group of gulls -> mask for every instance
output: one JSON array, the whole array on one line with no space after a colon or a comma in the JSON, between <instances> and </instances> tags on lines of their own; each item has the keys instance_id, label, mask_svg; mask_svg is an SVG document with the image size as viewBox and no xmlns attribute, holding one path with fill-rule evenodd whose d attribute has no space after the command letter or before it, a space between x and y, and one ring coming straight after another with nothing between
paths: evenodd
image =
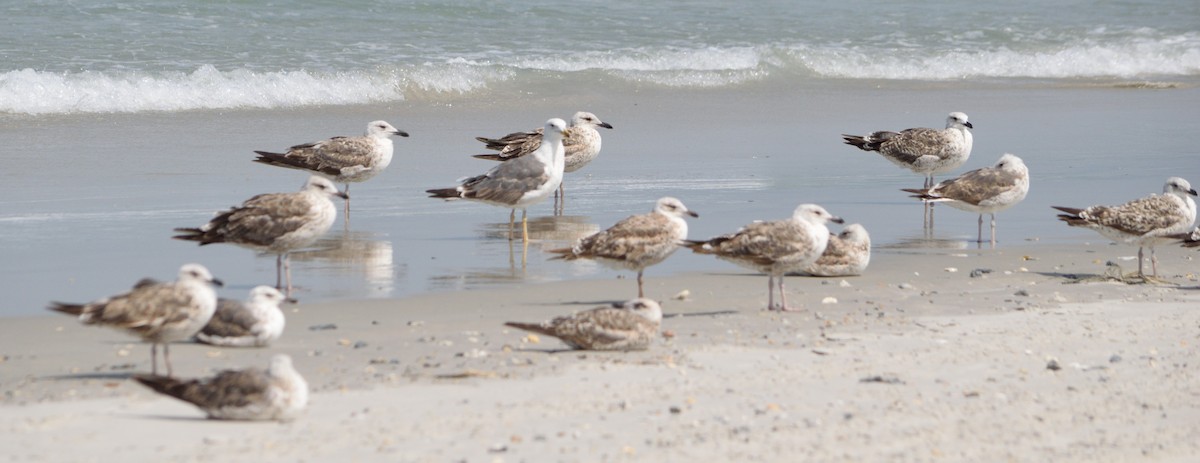
<instances>
[{"instance_id":1,"label":"group of gulls","mask_svg":"<svg viewBox=\"0 0 1200 463\"><path fill-rule=\"evenodd\" d=\"M362 137L339 137L293 146L284 153L258 151L256 162L313 173L299 192L257 195L197 227L176 229L178 239L206 244L227 243L277 255L276 287L255 286L246 302L218 299L213 287L222 284L198 263L183 265L175 282L140 281L128 292L85 304L52 303L50 309L76 316L83 323L121 328L151 343L152 374L133 378L156 391L197 405L212 419L289 420L306 407L308 388L286 354L275 355L266 369L226 370L209 379L174 380L168 344L191 339L219 346L264 347L283 333L284 319L279 304L292 301L289 252L310 246L333 225L338 211L331 198L343 198L349 215L349 183L365 181L379 174L392 161L392 136L409 136L384 121L374 121ZM737 231L705 240L689 240L686 217L699 217L677 198L659 198L651 212L627 217L605 230L579 239L570 247L549 251L558 260L591 259L615 268L637 271L638 297L618 305L599 307L539 323L508 322L507 326L559 338L571 348L602 350L645 350L657 336L662 317L660 304L645 297L643 271L685 247L768 275L767 310L789 311L783 276L796 273L818 276L849 276L862 274L870 260L870 236L861 224L849 224L838 234L831 233L826 224L844 222L817 204L800 204L788 219L748 223ZM865 136L843 135L843 141L925 176L923 188L902 190L929 204L940 203L979 214L978 241L983 243L983 214L991 214L991 243L995 244L995 213L1023 201L1029 189L1029 171L1019 156L1004 153L996 164L935 184L934 175L952 171L968 160L973 142L972 125L962 112L952 112L944 129L917 128L898 132L878 131ZM575 171L597 157L602 142L597 128L613 128L589 112L578 112L569 127L561 118L549 119L541 129L514 133L498 138L476 138L497 153L475 156L502 162L482 174L462 179L456 187L426 190L432 198L473 200L510 209L509 240L514 239L515 210L522 209L522 239L528 241L526 209L551 197L562 198L563 173ZM1141 268L1142 247L1150 248L1155 277L1157 273L1154 245L1172 240L1200 246L1200 231L1193 231L1196 192L1184 179L1169 178L1162 193L1117 206L1057 207L1068 225L1091 228L1112 240L1139 245L1139 276L1148 281ZM161 344L167 376L158 375L157 346ZM346 184L339 192L333 182Z\"/></svg>"}]
</instances>

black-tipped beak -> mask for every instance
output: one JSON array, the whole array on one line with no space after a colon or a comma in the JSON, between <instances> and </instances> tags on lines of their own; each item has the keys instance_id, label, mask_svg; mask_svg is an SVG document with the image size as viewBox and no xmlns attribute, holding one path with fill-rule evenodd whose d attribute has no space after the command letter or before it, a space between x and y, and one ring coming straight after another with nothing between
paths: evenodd
<instances>
[{"instance_id":1,"label":"black-tipped beak","mask_svg":"<svg viewBox=\"0 0 1200 463\"><path fill-rule=\"evenodd\" d=\"M223 287L224 285L223 281L219 279L215 278L211 279L211 284L217 287Z\"/></svg>"},{"instance_id":2,"label":"black-tipped beak","mask_svg":"<svg viewBox=\"0 0 1200 463\"><path fill-rule=\"evenodd\" d=\"M970 122L964 122L964 124L963 125L968 128L972 128L973 130L973 124Z\"/></svg>"},{"instance_id":3,"label":"black-tipped beak","mask_svg":"<svg viewBox=\"0 0 1200 463\"><path fill-rule=\"evenodd\" d=\"M600 127L601 127L609 129L613 129L613 126L610 124L606 122L603 122L597 125Z\"/></svg>"},{"instance_id":4,"label":"black-tipped beak","mask_svg":"<svg viewBox=\"0 0 1200 463\"><path fill-rule=\"evenodd\" d=\"M336 193L335 192L335 196L339 197L345 200L347 200L350 198L348 194L344 192L340 191Z\"/></svg>"},{"instance_id":5,"label":"black-tipped beak","mask_svg":"<svg viewBox=\"0 0 1200 463\"><path fill-rule=\"evenodd\" d=\"M409 137L409 134L406 132L398 129L393 133L396 135L398 135L402 137Z\"/></svg>"},{"instance_id":6,"label":"black-tipped beak","mask_svg":"<svg viewBox=\"0 0 1200 463\"><path fill-rule=\"evenodd\" d=\"M1196 190L1194 189L1190 189L1189 191L1188 189L1188 194L1192 196L1198 196L1198 194Z\"/></svg>"},{"instance_id":7,"label":"black-tipped beak","mask_svg":"<svg viewBox=\"0 0 1200 463\"><path fill-rule=\"evenodd\" d=\"M299 302L298 299L289 297L288 297L283 300L283 302L284 302L292 304L295 304Z\"/></svg>"},{"instance_id":8,"label":"black-tipped beak","mask_svg":"<svg viewBox=\"0 0 1200 463\"><path fill-rule=\"evenodd\" d=\"M844 222L845 221L841 218L835 216L831 218L830 221L831 222L839 224L843 224Z\"/></svg>"},{"instance_id":9,"label":"black-tipped beak","mask_svg":"<svg viewBox=\"0 0 1200 463\"><path fill-rule=\"evenodd\" d=\"M690 211L686 211L686 214L692 217L697 218L699 217L699 214L696 212L692 211L688 210Z\"/></svg>"}]
</instances>

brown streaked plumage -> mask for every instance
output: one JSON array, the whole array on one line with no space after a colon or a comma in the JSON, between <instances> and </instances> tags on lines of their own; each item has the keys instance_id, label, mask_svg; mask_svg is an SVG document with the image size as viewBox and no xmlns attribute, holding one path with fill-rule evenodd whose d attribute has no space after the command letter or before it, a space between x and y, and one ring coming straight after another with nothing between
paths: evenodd
<instances>
[{"instance_id":1,"label":"brown streaked plumage","mask_svg":"<svg viewBox=\"0 0 1200 463\"><path fill-rule=\"evenodd\" d=\"M234 347L263 347L281 336L285 325L285 317L278 304L289 300L278 290L269 286L257 286L250 291L249 299L241 301L219 298L216 311L210 320L195 337L197 341L207 344Z\"/></svg>"},{"instance_id":2,"label":"brown streaked plumage","mask_svg":"<svg viewBox=\"0 0 1200 463\"><path fill-rule=\"evenodd\" d=\"M879 131L863 136L842 134L844 142L865 151L875 151L894 164L926 176L925 188L933 187L933 175L950 171L962 165L969 158L973 143L973 137L970 130L973 126L968 120L967 115L960 112L953 112L948 115L945 129L919 128L906 129L900 132Z\"/></svg>"},{"instance_id":3,"label":"brown streaked plumage","mask_svg":"<svg viewBox=\"0 0 1200 463\"><path fill-rule=\"evenodd\" d=\"M995 213L1006 209L1020 202L1026 197L1030 184L1029 170L1020 157L1006 153L992 166L966 172L958 177L941 182L928 189L901 189L926 202L943 202L954 208L978 214L977 242L982 243L982 233L983 213L991 214L991 243L995 246L996 238Z\"/></svg>"},{"instance_id":4,"label":"brown streaked plumage","mask_svg":"<svg viewBox=\"0 0 1200 463\"><path fill-rule=\"evenodd\" d=\"M661 308L658 303L649 299L639 298L610 306L604 306L538 323L506 322L507 326L558 338L573 349L612 351L646 350L657 337L662 317Z\"/></svg>"},{"instance_id":5,"label":"brown streaked plumage","mask_svg":"<svg viewBox=\"0 0 1200 463\"><path fill-rule=\"evenodd\" d=\"M677 250L687 236L688 226L683 216L699 217L697 213L690 211L680 200L670 197L663 197L658 200L652 213L631 216L616 223L612 227L580 239L570 248L556 249L548 252L558 254L554 259L572 260L581 259L593 259L611 267L637 271L638 297L644 297L643 274L645 268L660 263Z\"/></svg>"},{"instance_id":6,"label":"brown streaked plumage","mask_svg":"<svg viewBox=\"0 0 1200 463\"><path fill-rule=\"evenodd\" d=\"M344 191L348 193L349 183L365 181L375 176L387 168L393 158L393 144L390 137L394 135L408 137L407 133L397 129L387 122L381 120L368 123L365 135L356 137L335 137L321 141L291 146L286 153L276 153L264 151L254 151L259 155L254 162L275 166L307 171L324 176L336 182L344 184ZM346 197L346 213L349 214L349 198Z\"/></svg>"},{"instance_id":7,"label":"brown streaked plumage","mask_svg":"<svg viewBox=\"0 0 1200 463\"><path fill-rule=\"evenodd\" d=\"M1092 206L1084 209L1055 206L1051 207L1065 213L1056 216L1071 226L1089 228L1116 242L1138 245L1138 276L1145 280L1143 265L1143 248L1150 247L1153 276L1157 276L1157 261L1153 247L1160 242L1169 241L1175 236L1185 233L1192 229L1196 216L1196 205L1191 197L1198 194L1187 181L1178 177L1170 177L1163 186L1163 194L1145 197L1115 206Z\"/></svg>"},{"instance_id":8,"label":"brown streaked plumage","mask_svg":"<svg viewBox=\"0 0 1200 463\"><path fill-rule=\"evenodd\" d=\"M790 219L783 220L751 223L734 233L720 236L704 241L686 241L685 246L698 254L710 254L722 259L753 270L768 274L768 310L789 311L784 290L783 279L786 273L800 271L818 259L827 245L830 233L826 225L829 222L842 223L842 219L832 215L820 206L813 204L800 204ZM777 288L782 302L776 306L774 296Z\"/></svg>"},{"instance_id":9,"label":"brown streaked plumage","mask_svg":"<svg viewBox=\"0 0 1200 463\"><path fill-rule=\"evenodd\" d=\"M290 297L291 286L290 269L287 254L291 251L312 245L321 236L329 230L336 218L337 209L331 201L332 197L348 197L345 193L339 192L329 179L312 175L300 192L288 193L260 194L249 199L238 206L221 213L200 228L176 228L174 239L199 242L201 246L216 243L228 243L262 252L269 252L277 255L277 288L283 287L280 276L286 276L286 294Z\"/></svg>"},{"instance_id":10,"label":"brown streaked plumage","mask_svg":"<svg viewBox=\"0 0 1200 463\"><path fill-rule=\"evenodd\" d=\"M306 407L308 399L308 384L294 368L290 356L278 353L272 358L268 369L254 368L239 370L225 370L210 378L182 380L152 375L134 375L135 380L157 392L196 405L211 419L232 420L264 420L287 421L293 419Z\"/></svg>"},{"instance_id":11,"label":"brown streaked plumage","mask_svg":"<svg viewBox=\"0 0 1200 463\"><path fill-rule=\"evenodd\" d=\"M189 339L205 326L215 311L217 298L212 286L223 284L200 264L187 264L181 267L176 281L162 283L149 279L140 280L131 291L85 304L52 302L48 309L76 316L84 325L100 325L124 330L152 344L151 356L152 372L157 372L157 346L162 345L168 375L173 374L169 356L169 343Z\"/></svg>"},{"instance_id":12,"label":"brown streaked plumage","mask_svg":"<svg viewBox=\"0 0 1200 463\"><path fill-rule=\"evenodd\" d=\"M861 275L869 264L871 249L870 237L865 228L859 224L851 224L844 227L841 233L835 235L831 233L825 249L817 260L805 268L801 272L809 275L825 277L842 276L854 276Z\"/></svg>"}]
</instances>

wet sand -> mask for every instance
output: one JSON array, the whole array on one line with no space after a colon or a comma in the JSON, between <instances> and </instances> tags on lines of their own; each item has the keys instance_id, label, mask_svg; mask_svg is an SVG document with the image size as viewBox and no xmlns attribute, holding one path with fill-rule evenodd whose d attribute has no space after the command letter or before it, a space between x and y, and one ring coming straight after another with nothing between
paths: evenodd
<instances>
[{"instance_id":1,"label":"wet sand","mask_svg":"<svg viewBox=\"0 0 1200 463\"><path fill-rule=\"evenodd\" d=\"M172 349L177 375L198 377L222 368L263 365L272 353L290 353L314 390L308 413L290 424L211 422L191 406L155 395L126 378L148 366L148 347L112 330L81 326L67 317L10 318L2 325L0 443L12 461L307 461L728 461L732 459L838 461L1188 461L1200 452L1200 409L1195 398L1199 291L1192 250L1160 248L1160 272L1179 286L1144 286L1101 281L1109 259L1132 271L1134 248L1097 243L1062 246L1030 243L987 250L890 248L877 251L865 276L845 278L788 278L789 296L805 310L790 314L765 313L766 277L727 266L720 271L647 276L647 295L664 302L663 338L645 353L578 353L543 335L537 342L501 324L509 320L535 321L634 295L633 279L615 278L521 284L495 289L437 293L394 300L352 300L290 306L285 337L267 349L227 349L181 344ZM687 300L673 298L687 289Z\"/></svg>"}]
</instances>

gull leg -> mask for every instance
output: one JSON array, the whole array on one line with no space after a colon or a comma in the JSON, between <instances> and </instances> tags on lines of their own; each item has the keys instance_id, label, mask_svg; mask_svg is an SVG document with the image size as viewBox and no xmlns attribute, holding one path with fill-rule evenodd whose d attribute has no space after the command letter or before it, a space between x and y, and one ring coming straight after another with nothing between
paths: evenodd
<instances>
[{"instance_id":1,"label":"gull leg","mask_svg":"<svg viewBox=\"0 0 1200 463\"><path fill-rule=\"evenodd\" d=\"M282 289L282 278L283 254L277 254L277 263L276 268L277 272L277 276L275 288L278 289Z\"/></svg>"},{"instance_id":2,"label":"gull leg","mask_svg":"<svg viewBox=\"0 0 1200 463\"><path fill-rule=\"evenodd\" d=\"M152 375L157 375L157 343L152 343L151 346L152 371Z\"/></svg>"},{"instance_id":3,"label":"gull leg","mask_svg":"<svg viewBox=\"0 0 1200 463\"><path fill-rule=\"evenodd\" d=\"M639 270L637 274L638 294L638 298L644 297L643 284L643 270Z\"/></svg>"},{"instance_id":4,"label":"gull leg","mask_svg":"<svg viewBox=\"0 0 1200 463\"><path fill-rule=\"evenodd\" d=\"M996 222L995 213L991 213L991 244L994 249L996 242Z\"/></svg>"},{"instance_id":5,"label":"gull leg","mask_svg":"<svg viewBox=\"0 0 1200 463\"><path fill-rule=\"evenodd\" d=\"M348 227L348 223L350 218L350 198L348 197L345 200L345 217L346 227ZM349 197L349 189L350 183L344 183L344 192Z\"/></svg>"},{"instance_id":6,"label":"gull leg","mask_svg":"<svg viewBox=\"0 0 1200 463\"><path fill-rule=\"evenodd\" d=\"M166 368L168 377L173 377L173 371L170 360L169 355L169 343L163 343L163 349L164 361Z\"/></svg>"},{"instance_id":7,"label":"gull leg","mask_svg":"<svg viewBox=\"0 0 1200 463\"><path fill-rule=\"evenodd\" d=\"M523 208L522 219L522 233L523 243L527 244L529 240L528 237L527 214L527 210Z\"/></svg>"},{"instance_id":8,"label":"gull leg","mask_svg":"<svg viewBox=\"0 0 1200 463\"><path fill-rule=\"evenodd\" d=\"M285 296L289 298L291 297L292 284L291 280L290 263L290 257L286 252L282 256L284 266L284 270L286 285Z\"/></svg>"},{"instance_id":9,"label":"gull leg","mask_svg":"<svg viewBox=\"0 0 1200 463\"><path fill-rule=\"evenodd\" d=\"M508 230L508 240L511 241L514 239L514 227L515 213L515 209L510 209L510 218Z\"/></svg>"},{"instance_id":10,"label":"gull leg","mask_svg":"<svg viewBox=\"0 0 1200 463\"><path fill-rule=\"evenodd\" d=\"M797 309L789 307L786 301L786 294L784 286L784 277L785 276L781 275L778 280L779 291L782 304L780 310L785 312L792 311L799 311L802 309Z\"/></svg>"}]
</instances>

